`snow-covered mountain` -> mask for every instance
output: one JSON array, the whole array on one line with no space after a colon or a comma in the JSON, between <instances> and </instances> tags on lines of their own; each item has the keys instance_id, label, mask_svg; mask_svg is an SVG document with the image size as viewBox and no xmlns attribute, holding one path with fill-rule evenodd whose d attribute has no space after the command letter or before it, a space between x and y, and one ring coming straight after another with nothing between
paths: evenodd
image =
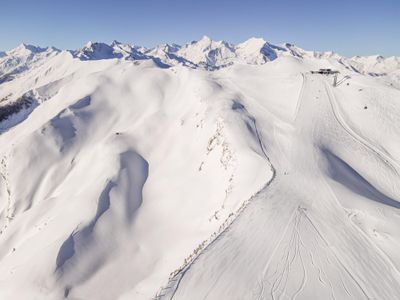
<instances>
[{"instance_id":1,"label":"snow-covered mountain","mask_svg":"<svg viewBox=\"0 0 400 300\"><path fill-rule=\"evenodd\" d=\"M140 59L144 59L149 58L141 52L141 48L126 44L123 44L117 41L113 41L111 45L108 45L104 43L95 43L89 42L81 49L75 51L71 51L74 57L76 57L82 60L96 60L117 58L120 59L134 59L132 60Z\"/></svg>"},{"instance_id":2,"label":"snow-covered mountain","mask_svg":"<svg viewBox=\"0 0 400 300\"><path fill-rule=\"evenodd\" d=\"M32 66L36 66L45 60L53 56L58 54L60 51L54 47L42 48L30 45L21 44L17 47L11 50L6 52L0 53L0 83L11 80L19 73L21 73L27 70Z\"/></svg>"},{"instance_id":3,"label":"snow-covered mountain","mask_svg":"<svg viewBox=\"0 0 400 300\"><path fill-rule=\"evenodd\" d=\"M161 45L151 49L120 43L89 43L81 49L68 51L24 45L0 54L0 299L328 299L396 299L400 293L399 217L400 199L400 67L398 58L366 57L347 58L332 52L307 51L291 44L275 45L255 37L236 45L204 38L182 45ZM333 87L333 77L310 73L321 68L339 70L337 85Z\"/></svg>"},{"instance_id":4,"label":"snow-covered mountain","mask_svg":"<svg viewBox=\"0 0 400 300\"><path fill-rule=\"evenodd\" d=\"M191 42L181 46L176 44L163 44L150 49L143 47L126 44L114 41L109 45L105 43L95 42L88 42L82 49L68 51L73 57L83 60L121 59L130 60L154 60L166 66L184 65L194 68L203 68L209 70L214 70L234 64L249 64L260 65L274 60L279 57L288 56L302 58L316 58L328 60L332 63L339 63L354 71L365 74L376 75L387 74L400 69L400 58L396 57L385 58L379 55L366 57L355 56L349 59L334 52L307 51L288 43L281 45L274 45L261 38L252 38L242 43L234 45L224 41L215 41L204 35L200 40ZM62 52L55 48L42 48L30 45L21 44L20 46L7 52L0 52L0 74L17 73L19 68L28 67L33 63L49 56Z\"/></svg>"}]
</instances>

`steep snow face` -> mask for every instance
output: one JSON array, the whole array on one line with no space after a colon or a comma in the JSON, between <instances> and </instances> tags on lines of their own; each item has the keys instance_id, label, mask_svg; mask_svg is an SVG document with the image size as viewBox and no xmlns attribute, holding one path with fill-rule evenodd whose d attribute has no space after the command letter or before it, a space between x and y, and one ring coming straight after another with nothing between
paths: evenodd
<instances>
[{"instance_id":1,"label":"steep snow face","mask_svg":"<svg viewBox=\"0 0 400 300\"><path fill-rule=\"evenodd\" d=\"M276 46L256 37L238 45L204 39L184 45L163 45L150 49L119 43L90 43L80 50L71 52L22 45L0 58L1 66L8 78L0 83L0 299L150 299L155 296L188 299L256 299L287 296L299 299L338 297L342 299L365 298L394 299L400 291L399 218L400 130L400 75L396 58L344 58L334 53L306 51L290 44ZM340 71L338 87L332 88L333 78L312 74L308 71L329 67ZM380 73L385 66L388 76L369 76L371 72Z\"/></svg>"}]
</instances>

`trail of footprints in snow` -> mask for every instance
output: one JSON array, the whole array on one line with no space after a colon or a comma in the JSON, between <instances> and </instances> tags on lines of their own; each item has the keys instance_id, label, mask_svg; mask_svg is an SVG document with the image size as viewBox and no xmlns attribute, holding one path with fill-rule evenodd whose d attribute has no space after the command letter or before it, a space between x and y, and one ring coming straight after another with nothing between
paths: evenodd
<instances>
[{"instance_id":1,"label":"trail of footprints in snow","mask_svg":"<svg viewBox=\"0 0 400 300\"><path fill-rule=\"evenodd\" d=\"M12 201L11 190L10 185L8 180L9 176L7 165L7 157L5 156L4 155L0 163L0 175L4 182L6 190L7 196L6 212L5 221L3 228L0 230L0 234L3 234L7 228L14 216L12 210Z\"/></svg>"}]
</instances>

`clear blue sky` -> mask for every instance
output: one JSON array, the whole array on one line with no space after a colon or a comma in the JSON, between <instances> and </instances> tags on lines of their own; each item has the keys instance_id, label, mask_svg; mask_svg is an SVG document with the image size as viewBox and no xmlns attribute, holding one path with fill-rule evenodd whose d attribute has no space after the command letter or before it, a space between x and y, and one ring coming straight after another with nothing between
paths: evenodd
<instances>
[{"instance_id":1,"label":"clear blue sky","mask_svg":"<svg viewBox=\"0 0 400 300\"><path fill-rule=\"evenodd\" d=\"M296 1L288 0L196 0L143 0L139 1L117 0L18 0L0 0L0 50L7 50L23 42L43 46L51 45L64 49L79 48L89 40L109 42L115 39L121 41L150 47L162 42L173 42L180 43L198 39L205 34L216 40L222 39L235 43L243 41L251 36L262 37L273 43L290 42L306 49L315 50L333 50L348 56L359 54L364 55L381 54L385 56L400 55L400 0L300 0Z\"/></svg>"}]
</instances>

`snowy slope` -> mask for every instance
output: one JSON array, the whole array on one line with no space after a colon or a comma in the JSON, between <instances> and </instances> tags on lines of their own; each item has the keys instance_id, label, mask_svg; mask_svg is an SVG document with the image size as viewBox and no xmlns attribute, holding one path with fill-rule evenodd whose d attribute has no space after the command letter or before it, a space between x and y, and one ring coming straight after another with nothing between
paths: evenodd
<instances>
[{"instance_id":1,"label":"snowy slope","mask_svg":"<svg viewBox=\"0 0 400 300\"><path fill-rule=\"evenodd\" d=\"M348 123L339 120L341 114L334 107L331 87L318 75L305 75L301 92L298 99L298 106L289 125L275 125L282 133L273 135L268 155L277 171L276 178L253 198L248 207L236 220L231 227L214 242L188 267L171 279L168 287L160 292L161 299L324 299L332 297L336 299L396 299L400 293L399 255L396 250L399 242L399 224L398 211L400 207L399 162L377 151L374 144L364 143L366 132L359 134L346 127ZM261 115L257 118L262 129L268 126L267 117ZM263 139L271 138L270 130L262 131ZM261 109L253 104L250 97L247 105L255 110ZM367 132L369 138L377 138L373 132ZM387 139L398 139L398 132Z\"/></svg>"},{"instance_id":2,"label":"snowy slope","mask_svg":"<svg viewBox=\"0 0 400 300\"><path fill-rule=\"evenodd\" d=\"M23 45L0 56L0 160L0 299L194 299L326 299L395 299L400 293L399 217L400 199L400 101L397 59L389 58L376 63L369 58L346 58L334 53L307 51L290 44L274 45L256 37L237 45L204 38L184 45L161 45L151 49L119 43L89 43L79 50L67 51ZM340 71L338 87L332 88L333 78L309 73L317 68L332 68Z\"/></svg>"}]
</instances>

